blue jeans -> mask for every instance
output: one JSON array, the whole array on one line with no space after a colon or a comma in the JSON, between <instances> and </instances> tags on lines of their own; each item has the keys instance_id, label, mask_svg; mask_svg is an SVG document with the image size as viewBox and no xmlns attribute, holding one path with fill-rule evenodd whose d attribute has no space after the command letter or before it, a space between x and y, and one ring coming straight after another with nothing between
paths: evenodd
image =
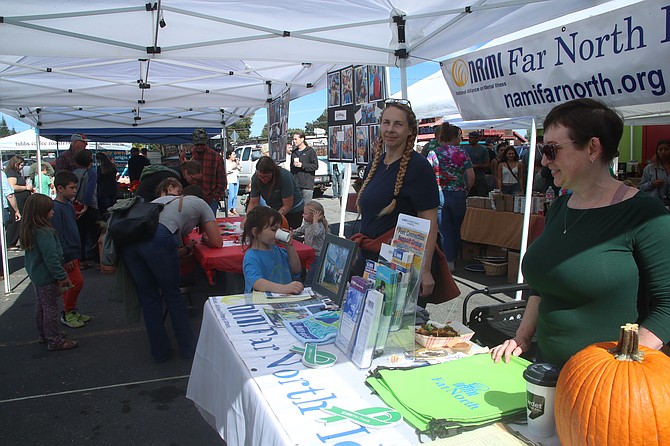
<instances>
[{"instance_id":1,"label":"blue jeans","mask_svg":"<svg viewBox=\"0 0 670 446\"><path fill-rule=\"evenodd\" d=\"M443 191L444 201L440 230L443 242L442 247L446 257L449 262L453 262L457 257L461 241L461 236L460 232L462 223L464 219L466 211L466 191L449 191L445 189Z\"/></svg>"},{"instance_id":2,"label":"blue jeans","mask_svg":"<svg viewBox=\"0 0 670 446\"><path fill-rule=\"evenodd\" d=\"M231 211L236 209L237 196L239 188L239 184L237 183L229 183L228 186L228 198L227 205L229 214Z\"/></svg>"},{"instance_id":3,"label":"blue jeans","mask_svg":"<svg viewBox=\"0 0 670 446\"><path fill-rule=\"evenodd\" d=\"M214 200L208 203L214 214L215 217L217 214L218 209L219 205L219 201L218 200Z\"/></svg>"},{"instance_id":4,"label":"blue jeans","mask_svg":"<svg viewBox=\"0 0 670 446\"><path fill-rule=\"evenodd\" d=\"M190 324L186 303L181 295L180 286L179 262L177 248L177 235L172 233L160 223L152 240L126 246L123 250L123 258L132 275L140 302L150 344L151 353L155 361L161 361L170 356L170 343L163 319L163 301L166 304L182 357L187 358L193 357L196 345L196 339Z\"/></svg>"}]
</instances>

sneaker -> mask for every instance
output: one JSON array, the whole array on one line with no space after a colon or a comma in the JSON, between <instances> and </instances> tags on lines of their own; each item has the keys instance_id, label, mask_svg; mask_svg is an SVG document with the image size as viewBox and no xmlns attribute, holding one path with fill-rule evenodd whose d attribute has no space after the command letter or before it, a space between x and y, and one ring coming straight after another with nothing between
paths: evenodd
<instances>
[{"instance_id":1,"label":"sneaker","mask_svg":"<svg viewBox=\"0 0 670 446\"><path fill-rule=\"evenodd\" d=\"M84 323L88 322L92 319L90 316L83 314L79 313L76 309L71 311L79 321Z\"/></svg>"},{"instance_id":2,"label":"sneaker","mask_svg":"<svg viewBox=\"0 0 670 446\"><path fill-rule=\"evenodd\" d=\"M74 348L78 346L78 341L72 340L65 340L58 344L51 344L47 347L49 351L64 350L70 349Z\"/></svg>"},{"instance_id":3,"label":"sneaker","mask_svg":"<svg viewBox=\"0 0 670 446\"><path fill-rule=\"evenodd\" d=\"M82 328L85 324L79 320L75 314L74 310L67 313L63 312L61 316L61 322L65 325L71 328Z\"/></svg>"},{"instance_id":4,"label":"sneaker","mask_svg":"<svg viewBox=\"0 0 670 446\"><path fill-rule=\"evenodd\" d=\"M47 339L44 336L40 335L39 336L39 343L43 344L47 343ZM65 338L66 337L66 333L64 332L60 332L61 336Z\"/></svg>"}]
</instances>

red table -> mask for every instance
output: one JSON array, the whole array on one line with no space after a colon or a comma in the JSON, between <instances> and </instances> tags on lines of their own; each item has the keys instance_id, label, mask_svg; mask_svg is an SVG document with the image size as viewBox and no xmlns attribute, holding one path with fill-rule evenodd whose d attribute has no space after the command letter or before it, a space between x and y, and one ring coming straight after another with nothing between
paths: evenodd
<instances>
[{"instance_id":1,"label":"red table","mask_svg":"<svg viewBox=\"0 0 670 446\"><path fill-rule=\"evenodd\" d=\"M223 271L238 274L244 274L242 269L244 254L240 245L234 246L228 246L221 248L211 248L199 241L194 247L193 254L195 258L201 266L210 284L214 285L214 275L215 271ZM303 268L310 266L316 256L313 248L294 240L293 244L301 261ZM230 217L226 218L217 218L217 223L230 223L243 221L243 217ZM187 240L200 240L201 236L196 230L187 236ZM223 240L227 240L226 235Z\"/></svg>"}]
</instances>

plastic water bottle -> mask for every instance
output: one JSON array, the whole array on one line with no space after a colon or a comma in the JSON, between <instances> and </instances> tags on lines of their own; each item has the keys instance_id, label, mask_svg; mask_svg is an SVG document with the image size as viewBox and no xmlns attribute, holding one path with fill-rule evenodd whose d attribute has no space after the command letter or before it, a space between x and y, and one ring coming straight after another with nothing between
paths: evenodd
<instances>
[{"instance_id":1,"label":"plastic water bottle","mask_svg":"<svg viewBox=\"0 0 670 446\"><path fill-rule=\"evenodd\" d=\"M545 197L546 195L546 201L549 203L553 203L556 198L556 195L554 190L550 185L546 191Z\"/></svg>"}]
</instances>

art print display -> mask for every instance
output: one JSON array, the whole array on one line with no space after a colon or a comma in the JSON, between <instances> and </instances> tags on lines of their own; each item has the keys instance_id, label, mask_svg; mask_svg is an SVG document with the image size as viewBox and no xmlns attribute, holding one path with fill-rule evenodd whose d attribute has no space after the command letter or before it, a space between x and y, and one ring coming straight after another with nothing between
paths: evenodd
<instances>
[{"instance_id":1,"label":"art print display","mask_svg":"<svg viewBox=\"0 0 670 446\"><path fill-rule=\"evenodd\" d=\"M337 107L341 105L340 95L341 93L340 88L341 82L340 73L338 70L337 72L329 73L327 81L328 85L328 107Z\"/></svg>"},{"instance_id":2,"label":"art print display","mask_svg":"<svg viewBox=\"0 0 670 446\"><path fill-rule=\"evenodd\" d=\"M372 159L373 145L379 133L379 120L383 107L382 102L386 94L385 83L385 70L383 66L371 66L362 65L348 67L329 73L327 78L328 92L328 159L332 162L346 162L358 164L368 164Z\"/></svg>"},{"instance_id":3,"label":"art print display","mask_svg":"<svg viewBox=\"0 0 670 446\"><path fill-rule=\"evenodd\" d=\"M281 163L285 161L286 157L286 147L288 140L288 123L290 96L290 89L287 89L278 97L272 101L268 109L268 132L269 154L276 163Z\"/></svg>"},{"instance_id":4,"label":"art print display","mask_svg":"<svg viewBox=\"0 0 670 446\"><path fill-rule=\"evenodd\" d=\"M355 96L357 104L368 103L367 72L367 66L358 66L354 68L355 83L354 81L355 89Z\"/></svg>"},{"instance_id":5,"label":"art print display","mask_svg":"<svg viewBox=\"0 0 670 446\"><path fill-rule=\"evenodd\" d=\"M349 67L341 71L341 105L346 105L353 104L354 95L353 88L353 68Z\"/></svg>"}]
</instances>

